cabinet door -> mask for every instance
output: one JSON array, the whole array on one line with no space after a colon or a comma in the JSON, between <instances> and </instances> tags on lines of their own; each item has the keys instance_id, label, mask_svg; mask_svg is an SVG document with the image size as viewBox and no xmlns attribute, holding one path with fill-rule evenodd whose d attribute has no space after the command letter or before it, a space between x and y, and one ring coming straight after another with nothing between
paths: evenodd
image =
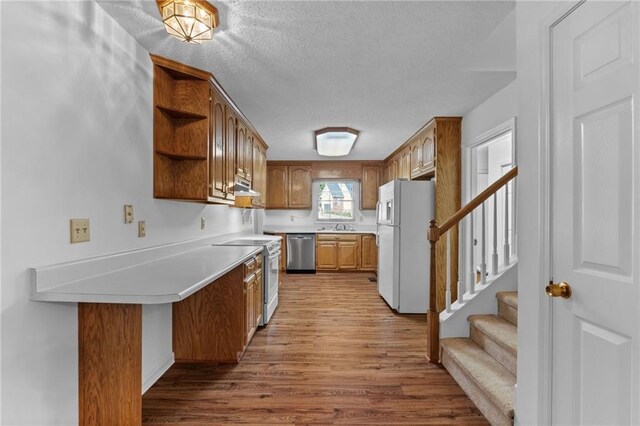
<instances>
[{"instance_id":1,"label":"cabinet door","mask_svg":"<svg viewBox=\"0 0 640 426\"><path fill-rule=\"evenodd\" d=\"M225 105L221 98L215 90L210 87L211 110L210 114L209 163L209 196L224 199L226 195L225 187L226 181L225 156L225 134L224 130L225 118Z\"/></svg>"},{"instance_id":2,"label":"cabinet door","mask_svg":"<svg viewBox=\"0 0 640 426\"><path fill-rule=\"evenodd\" d=\"M254 143L253 148L252 165L253 163L252 172L253 176L252 183L252 188L256 191L260 193L260 196L252 198L252 202L254 206L264 207L264 203L263 201L265 196L263 188L265 178L262 171L263 165L263 159L264 159L262 147L258 143Z\"/></svg>"},{"instance_id":3,"label":"cabinet door","mask_svg":"<svg viewBox=\"0 0 640 426\"><path fill-rule=\"evenodd\" d=\"M361 194L360 206L362 210L375 209L378 199L378 189L380 185L380 168L377 166L372 166L366 165L362 167Z\"/></svg>"},{"instance_id":4,"label":"cabinet door","mask_svg":"<svg viewBox=\"0 0 640 426\"><path fill-rule=\"evenodd\" d=\"M368 271L375 271L377 268L377 249L375 235L366 234L361 236L361 254L360 269Z\"/></svg>"},{"instance_id":5,"label":"cabinet door","mask_svg":"<svg viewBox=\"0 0 640 426\"><path fill-rule=\"evenodd\" d=\"M318 241L316 245L316 269L321 270L334 270L338 269L338 243L334 241Z\"/></svg>"},{"instance_id":6,"label":"cabinet door","mask_svg":"<svg viewBox=\"0 0 640 426\"><path fill-rule=\"evenodd\" d=\"M425 172L430 171L435 168L435 128L431 127L421 138L422 165L422 171Z\"/></svg>"},{"instance_id":7,"label":"cabinet door","mask_svg":"<svg viewBox=\"0 0 640 426\"><path fill-rule=\"evenodd\" d=\"M354 270L358 269L359 259L360 255L359 250L359 245L357 241L338 241L338 268L341 270Z\"/></svg>"},{"instance_id":8,"label":"cabinet door","mask_svg":"<svg viewBox=\"0 0 640 426\"><path fill-rule=\"evenodd\" d=\"M277 209L288 208L288 173L287 166L267 166L267 208Z\"/></svg>"},{"instance_id":9,"label":"cabinet door","mask_svg":"<svg viewBox=\"0 0 640 426\"><path fill-rule=\"evenodd\" d=\"M402 157L402 174L401 178L408 179L410 179L411 175L411 150L408 148L403 152Z\"/></svg>"},{"instance_id":10,"label":"cabinet door","mask_svg":"<svg viewBox=\"0 0 640 426\"><path fill-rule=\"evenodd\" d=\"M245 146L247 135L247 131L246 127L242 121L238 120L237 130L236 151L235 156L236 168L235 173L240 177L245 178Z\"/></svg>"},{"instance_id":11,"label":"cabinet door","mask_svg":"<svg viewBox=\"0 0 640 426\"><path fill-rule=\"evenodd\" d=\"M421 151L422 145L418 136L415 141L411 143L410 148L410 173L412 178L421 174L423 162L422 161L422 155Z\"/></svg>"},{"instance_id":12,"label":"cabinet door","mask_svg":"<svg viewBox=\"0 0 640 426\"><path fill-rule=\"evenodd\" d=\"M261 185L260 183L260 194L261 192L260 200L261 206L264 207L266 206L267 194L267 156L265 148L261 147L260 150L260 169L259 173Z\"/></svg>"},{"instance_id":13,"label":"cabinet door","mask_svg":"<svg viewBox=\"0 0 640 426\"><path fill-rule=\"evenodd\" d=\"M235 199L233 192L233 188L235 184L235 153L237 134L237 119L235 114L227 104L225 109L226 119L225 131L226 135L226 151L225 155L226 169L227 170L226 177L225 190L227 199Z\"/></svg>"},{"instance_id":14,"label":"cabinet door","mask_svg":"<svg viewBox=\"0 0 640 426\"><path fill-rule=\"evenodd\" d=\"M254 286L254 305L255 327L259 326L263 313L263 276L261 272L256 274L256 278Z\"/></svg>"},{"instance_id":15,"label":"cabinet door","mask_svg":"<svg viewBox=\"0 0 640 426\"><path fill-rule=\"evenodd\" d=\"M244 157L243 163L244 167L245 177L248 181L252 181L254 172L253 171L253 156L254 136L252 132L247 129L245 138L243 158Z\"/></svg>"},{"instance_id":16,"label":"cabinet door","mask_svg":"<svg viewBox=\"0 0 640 426\"><path fill-rule=\"evenodd\" d=\"M249 344L255 330L255 291L254 287L255 283L255 274L245 283L245 301L244 305L245 309L245 317L244 321L245 327L245 347Z\"/></svg>"},{"instance_id":17,"label":"cabinet door","mask_svg":"<svg viewBox=\"0 0 640 426\"><path fill-rule=\"evenodd\" d=\"M311 209L312 205L311 196L311 186L312 182L311 175L311 166L289 166L288 170L289 188L289 208Z\"/></svg>"}]
</instances>

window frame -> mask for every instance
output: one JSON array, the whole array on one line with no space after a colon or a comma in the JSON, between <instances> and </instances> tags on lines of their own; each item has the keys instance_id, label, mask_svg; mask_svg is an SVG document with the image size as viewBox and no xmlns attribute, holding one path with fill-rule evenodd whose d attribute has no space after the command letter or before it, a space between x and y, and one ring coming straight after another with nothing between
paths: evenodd
<instances>
[{"instance_id":1,"label":"window frame","mask_svg":"<svg viewBox=\"0 0 640 426\"><path fill-rule=\"evenodd\" d=\"M359 201L359 181L356 179L318 179L312 181L312 206L314 218L314 223L319 223L323 224L330 223L355 223L357 220ZM352 210L353 214L351 219L340 219L336 218L328 219L323 219L319 218L319 202L318 197L319 185L322 183L348 183L353 184L353 205Z\"/></svg>"}]
</instances>

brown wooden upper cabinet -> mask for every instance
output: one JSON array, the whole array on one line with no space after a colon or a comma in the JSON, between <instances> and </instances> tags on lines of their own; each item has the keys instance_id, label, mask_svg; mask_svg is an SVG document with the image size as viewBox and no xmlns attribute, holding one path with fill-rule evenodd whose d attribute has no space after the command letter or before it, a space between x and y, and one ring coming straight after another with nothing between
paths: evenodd
<instances>
[{"instance_id":1,"label":"brown wooden upper cabinet","mask_svg":"<svg viewBox=\"0 0 640 426\"><path fill-rule=\"evenodd\" d=\"M267 203L266 207L269 209L284 209L288 208L288 196L289 192L288 177L288 166L272 165L267 165Z\"/></svg>"},{"instance_id":2,"label":"brown wooden upper cabinet","mask_svg":"<svg viewBox=\"0 0 640 426\"><path fill-rule=\"evenodd\" d=\"M210 175L209 197L216 199L226 199L227 194L226 189L226 185L227 181L225 164L227 148L225 142L225 133L224 129L225 121L225 112L226 106L222 97L215 88L211 87L210 90L211 107L210 118L210 134L211 136L209 156L210 155L209 169Z\"/></svg>"},{"instance_id":3,"label":"brown wooden upper cabinet","mask_svg":"<svg viewBox=\"0 0 640 426\"><path fill-rule=\"evenodd\" d=\"M288 166L289 180L289 208L296 209L311 209L312 205L311 195L312 191L311 166Z\"/></svg>"},{"instance_id":4,"label":"brown wooden upper cabinet","mask_svg":"<svg viewBox=\"0 0 640 426\"><path fill-rule=\"evenodd\" d=\"M435 127L433 124L418 134L415 138L412 145L412 156L411 161L412 165L411 174L411 178L413 179L435 172Z\"/></svg>"},{"instance_id":5,"label":"brown wooden upper cabinet","mask_svg":"<svg viewBox=\"0 0 640 426\"><path fill-rule=\"evenodd\" d=\"M292 166L268 164L267 169L267 209L311 209L312 205L311 201L312 183L310 165L296 165Z\"/></svg>"},{"instance_id":6,"label":"brown wooden upper cabinet","mask_svg":"<svg viewBox=\"0 0 640 426\"><path fill-rule=\"evenodd\" d=\"M233 201L235 200L234 190L235 180L235 158L237 135L237 128L238 120L236 115L232 109L227 105L226 110L226 122L225 126L227 152L226 153L226 199Z\"/></svg>"},{"instance_id":7,"label":"brown wooden upper cabinet","mask_svg":"<svg viewBox=\"0 0 640 426\"><path fill-rule=\"evenodd\" d=\"M380 180L380 167L376 165L362 165L361 191L360 206L361 210L375 209L378 201L378 189L381 183Z\"/></svg>"},{"instance_id":8,"label":"brown wooden upper cabinet","mask_svg":"<svg viewBox=\"0 0 640 426\"><path fill-rule=\"evenodd\" d=\"M254 180L253 145L260 140L260 152L257 160L264 188L262 192L266 193L266 145L248 123L210 73L151 54L154 71L154 197L211 203L235 204L233 191L238 167L242 172L239 177L249 180ZM258 198L256 206L261 204Z\"/></svg>"}]
</instances>

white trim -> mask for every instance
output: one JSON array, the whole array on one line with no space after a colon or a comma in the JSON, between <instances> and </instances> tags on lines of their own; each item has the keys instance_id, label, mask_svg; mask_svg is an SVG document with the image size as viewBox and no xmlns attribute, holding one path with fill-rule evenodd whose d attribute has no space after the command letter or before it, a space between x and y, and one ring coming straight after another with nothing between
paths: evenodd
<instances>
[{"instance_id":1,"label":"white trim","mask_svg":"<svg viewBox=\"0 0 640 426\"><path fill-rule=\"evenodd\" d=\"M552 88L551 84L552 64L552 29L586 0L581 0L574 3L568 8L564 5L559 7L558 12L540 24L540 54L541 78L539 84L540 92L539 117L539 188L538 211L540 235L538 251L540 260L540 277L547 277L547 281L552 279L551 270L552 249L551 242L551 177L551 152L552 124L551 120L552 108ZM552 379L553 375L552 318L551 299L542 291L546 283L540 283L541 288L538 294L541 301L538 321L541 340L546 343L539 348L539 379L540 386L538 390L540 404L539 409L539 418L543 424L551 424L552 418Z\"/></svg>"},{"instance_id":2,"label":"white trim","mask_svg":"<svg viewBox=\"0 0 640 426\"><path fill-rule=\"evenodd\" d=\"M142 394L146 393L157 380L161 378L163 374L167 372L170 367L175 363L175 356L174 352L171 352L166 359L155 368L151 372L147 378L143 378L142 389Z\"/></svg>"},{"instance_id":3,"label":"white trim","mask_svg":"<svg viewBox=\"0 0 640 426\"><path fill-rule=\"evenodd\" d=\"M2 75L1 71L2 67L2 36L0 30L0 101L2 98ZM0 357L0 423L2 418L2 374L1 376L2 366L1 355ZM2 253L0 247L0 311L2 311L1 294L1 289L3 288L1 284L2 280ZM1 215L2 207L1 189L0 191L0 241L2 241L2 213ZM2 316L0 312L0 354L2 353L2 333L1 320ZM0 166L2 162L1 148L2 146L2 136L0 131ZM2 110L1 106L2 102L0 102L0 130L2 127ZM0 0L0 22L2 22L2 3ZM1 166L0 169L0 189L2 184L1 171Z\"/></svg>"},{"instance_id":4,"label":"white trim","mask_svg":"<svg viewBox=\"0 0 640 426\"><path fill-rule=\"evenodd\" d=\"M476 187L476 181L474 178L477 174L477 162L473 151L482 145L487 143L494 139L511 132L512 136L511 145L511 164L516 165L516 118L513 117L502 123L474 138L469 145L465 148L467 156L469 159L471 172L467 178L468 185L467 190L467 201L469 201L473 198Z\"/></svg>"},{"instance_id":5,"label":"white trim","mask_svg":"<svg viewBox=\"0 0 640 426\"><path fill-rule=\"evenodd\" d=\"M312 181L312 216L315 224L326 224L334 223L338 224L340 223L351 224L356 223L359 212L360 199L359 198L360 186L360 181L356 179L348 178L342 179L317 179ZM323 182L334 182L353 183L353 219L318 219L318 184Z\"/></svg>"}]
</instances>

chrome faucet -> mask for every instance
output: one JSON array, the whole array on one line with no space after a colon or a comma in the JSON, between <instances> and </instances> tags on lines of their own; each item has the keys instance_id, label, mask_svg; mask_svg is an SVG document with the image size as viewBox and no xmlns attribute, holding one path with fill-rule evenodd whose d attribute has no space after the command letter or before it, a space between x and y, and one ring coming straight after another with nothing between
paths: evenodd
<instances>
[{"instance_id":1,"label":"chrome faucet","mask_svg":"<svg viewBox=\"0 0 640 426\"><path fill-rule=\"evenodd\" d=\"M336 224L335 226L335 230L337 231L341 230L345 231L346 229L346 225L344 224Z\"/></svg>"}]
</instances>

